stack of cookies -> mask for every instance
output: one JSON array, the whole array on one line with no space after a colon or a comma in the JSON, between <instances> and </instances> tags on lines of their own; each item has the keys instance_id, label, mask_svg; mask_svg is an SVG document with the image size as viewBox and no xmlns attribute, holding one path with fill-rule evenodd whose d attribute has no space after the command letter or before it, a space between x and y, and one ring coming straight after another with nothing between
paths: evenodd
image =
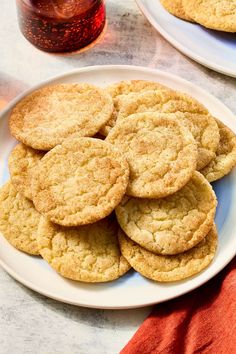
<instances>
[{"instance_id":1,"label":"stack of cookies","mask_svg":"<svg viewBox=\"0 0 236 354\"><path fill-rule=\"evenodd\" d=\"M214 0L160 0L160 1L166 10L175 16L188 21L198 23L207 28L220 31L231 32L236 32L236 0L226 0L222 1Z\"/></svg>"},{"instance_id":2,"label":"stack of cookies","mask_svg":"<svg viewBox=\"0 0 236 354\"><path fill-rule=\"evenodd\" d=\"M9 158L10 181L0 189L0 230L8 241L16 248L31 255L41 255L61 276L78 281L91 282L111 281L120 277L132 267L141 274L156 281L176 281L192 276L207 267L215 256L217 245L217 232L214 220L217 203L215 194L209 182L219 179L231 171L236 163L236 137L231 130L210 115L206 108L193 98L155 82L135 80L121 82L104 89L88 84L65 84L45 87L24 98L13 110L10 117L10 132L20 142L13 150Z\"/></svg>"}]
</instances>

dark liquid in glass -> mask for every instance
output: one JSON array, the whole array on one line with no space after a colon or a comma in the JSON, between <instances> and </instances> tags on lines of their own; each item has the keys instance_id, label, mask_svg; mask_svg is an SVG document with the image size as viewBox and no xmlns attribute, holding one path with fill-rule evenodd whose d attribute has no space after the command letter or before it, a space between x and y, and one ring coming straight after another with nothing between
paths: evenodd
<instances>
[{"instance_id":1,"label":"dark liquid in glass","mask_svg":"<svg viewBox=\"0 0 236 354\"><path fill-rule=\"evenodd\" d=\"M68 52L77 50L87 46L97 38L104 28L106 15L104 1L100 0L16 0L20 28L25 37L34 45L40 49L49 52Z\"/></svg>"}]
</instances>

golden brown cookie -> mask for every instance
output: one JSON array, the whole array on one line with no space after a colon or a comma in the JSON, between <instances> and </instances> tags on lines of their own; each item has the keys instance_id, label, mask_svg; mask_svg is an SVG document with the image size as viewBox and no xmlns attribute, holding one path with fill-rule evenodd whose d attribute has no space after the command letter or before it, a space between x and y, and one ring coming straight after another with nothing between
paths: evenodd
<instances>
[{"instance_id":1,"label":"golden brown cookie","mask_svg":"<svg viewBox=\"0 0 236 354\"><path fill-rule=\"evenodd\" d=\"M35 255L39 255L38 248L36 237L37 231L40 215L35 209L32 202L18 193L11 182L7 182L0 190L0 231L3 235L8 241L11 245L20 250L29 254Z\"/></svg>"},{"instance_id":2,"label":"golden brown cookie","mask_svg":"<svg viewBox=\"0 0 236 354\"><path fill-rule=\"evenodd\" d=\"M123 104L118 114L117 123L135 113L150 112L173 113L178 113L178 116L178 119L190 130L198 145L198 149L197 170L199 170L206 166L214 157L219 143L219 130L214 118L209 113L205 107L195 99L185 94L175 91L169 91L152 90L154 91L149 91L139 94L132 98L127 98L126 102ZM178 112L182 112L182 116L180 113Z\"/></svg>"},{"instance_id":3,"label":"golden brown cookie","mask_svg":"<svg viewBox=\"0 0 236 354\"><path fill-rule=\"evenodd\" d=\"M32 176L33 172L38 163L45 154L43 151L35 150L25 145L20 143L13 149L9 157L9 169L11 177L11 181L13 184L16 190L23 194L27 198L31 200L33 199L32 192L31 184Z\"/></svg>"},{"instance_id":4,"label":"golden brown cookie","mask_svg":"<svg viewBox=\"0 0 236 354\"><path fill-rule=\"evenodd\" d=\"M76 133L80 136L91 136L95 135L111 116L113 109L113 104L111 96L104 90L88 84L61 84L45 87L34 92L26 97L17 104L13 110L10 117L10 129L11 133L16 139L29 146L35 149L44 150L49 150L61 143L68 137Z\"/></svg>"},{"instance_id":5,"label":"golden brown cookie","mask_svg":"<svg viewBox=\"0 0 236 354\"><path fill-rule=\"evenodd\" d=\"M204 115L208 115L209 113L205 106L203 105L194 98L188 95L178 91L169 90L148 90L148 91L137 94L135 96L127 97L125 102L122 106L118 114L117 120L118 122L123 119L125 119L129 116L136 113L149 112L175 113L177 112L199 114Z\"/></svg>"},{"instance_id":6,"label":"golden brown cookie","mask_svg":"<svg viewBox=\"0 0 236 354\"><path fill-rule=\"evenodd\" d=\"M213 227L205 238L195 247L181 254L169 256L158 255L146 250L131 240L121 231L119 233L119 240L121 251L123 255L135 270L144 276L155 281L164 282L178 281L194 275L200 272L208 266L215 256L217 248L217 231L215 225Z\"/></svg>"},{"instance_id":7,"label":"golden brown cookie","mask_svg":"<svg viewBox=\"0 0 236 354\"><path fill-rule=\"evenodd\" d=\"M133 115L126 120L122 120L111 130L106 139L106 141L116 146L127 159L130 167L130 178L127 190L127 195L143 198L160 198L174 193L185 185L191 177L196 168L197 154L197 147L193 137L189 130L177 121L174 114L149 113L145 112Z\"/></svg>"},{"instance_id":8,"label":"golden brown cookie","mask_svg":"<svg viewBox=\"0 0 236 354\"><path fill-rule=\"evenodd\" d=\"M221 178L228 174L232 170L236 164L236 135L226 126L220 121L216 120L219 128L220 136L220 140L215 159L210 162L207 166L200 171L210 183Z\"/></svg>"},{"instance_id":9,"label":"golden brown cookie","mask_svg":"<svg viewBox=\"0 0 236 354\"><path fill-rule=\"evenodd\" d=\"M113 217L109 217L92 224L75 228L66 228L52 223L42 216L38 230L38 243L41 256L59 273L64 277L78 281L89 282L107 282L119 278L131 268L129 264L120 252L117 234L118 232L118 226Z\"/></svg>"},{"instance_id":10,"label":"golden brown cookie","mask_svg":"<svg viewBox=\"0 0 236 354\"><path fill-rule=\"evenodd\" d=\"M127 162L120 152L111 145L106 142L99 139L74 137L75 138L69 138L46 154L41 160L37 167L32 184L33 188L33 199L36 209L41 213L48 217L51 221L64 226L72 226L89 224L99 220L109 215L112 211L120 202L126 190L129 178L129 167Z\"/></svg>"},{"instance_id":11,"label":"golden brown cookie","mask_svg":"<svg viewBox=\"0 0 236 354\"><path fill-rule=\"evenodd\" d=\"M200 24L208 28L221 31L232 32L236 32L236 0L182 0L183 9L187 15Z\"/></svg>"},{"instance_id":12,"label":"golden brown cookie","mask_svg":"<svg viewBox=\"0 0 236 354\"><path fill-rule=\"evenodd\" d=\"M177 17L188 21L192 21L192 18L188 15L186 13L184 9L182 4L182 0L160 0L161 3L166 10L172 14Z\"/></svg>"},{"instance_id":13,"label":"golden brown cookie","mask_svg":"<svg viewBox=\"0 0 236 354\"><path fill-rule=\"evenodd\" d=\"M118 222L127 236L148 250L155 253L168 255L181 253L193 247L203 239L211 229L214 219L217 202L215 194L210 184L199 172L195 172L191 180L180 190L172 195L162 199L147 199L131 198L125 197L116 210L116 214Z\"/></svg>"},{"instance_id":14,"label":"golden brown cookie","mask_svg":"<svg viewBox=\"0 0 236 354\"><path fill-rule=\"evenodd\" d=\"M135 94L149 90L165 90L172 91L167 87L156 82L149 81L143 80L131 80L129 81L121 81L117 83L111 85L106 88L106 90L111 97L113 98L114 108L111 118L108 121L100 130L100 133L105 136L107 136L111 129L115 126L117 115L124 102L125 102L128 96L135 96Z\"/></svg>"}]
</instances>

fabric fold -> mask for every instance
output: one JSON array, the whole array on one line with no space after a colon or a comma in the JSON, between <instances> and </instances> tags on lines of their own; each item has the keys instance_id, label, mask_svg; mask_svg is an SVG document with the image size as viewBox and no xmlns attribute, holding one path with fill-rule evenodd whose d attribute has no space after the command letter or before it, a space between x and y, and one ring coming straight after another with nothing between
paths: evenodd
<instances>
[{"instance_id":1,"label":"fabric fold","mask_svg":"<svg viewBox=\"0 0 236 354\"><path fill-rule=\"evenodd\" d=\"M236 257L228 266L210 281L192 292L173 300L157 305L132 338L120 353L123 354L147 354L151 353L172 354L195 354L199 353L214 354L231 354L235 353L236 343Z\"/></svg>"}]
</instances>

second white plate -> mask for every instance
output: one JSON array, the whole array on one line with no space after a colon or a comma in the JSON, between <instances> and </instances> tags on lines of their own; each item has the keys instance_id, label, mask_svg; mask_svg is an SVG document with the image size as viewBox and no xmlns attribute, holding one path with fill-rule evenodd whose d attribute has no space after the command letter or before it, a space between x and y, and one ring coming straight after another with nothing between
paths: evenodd
<instances>
[{"instance_id":1,"label":"second white plate","mask_svg":"<svg viewBox=\"0 0 236 354\"><path fill-rule=\"evenodd\" d=\"M207 29L197 24L188 22L180 19L170 14L166 11L158 0L154 1L148 0L136 0L137 4L144 15L148 20L161 35L175 47L187 56L203 65L221 73L225 74L229 76L236 77L236 34L217 31Z\"/></svg>"}]
</instances>

